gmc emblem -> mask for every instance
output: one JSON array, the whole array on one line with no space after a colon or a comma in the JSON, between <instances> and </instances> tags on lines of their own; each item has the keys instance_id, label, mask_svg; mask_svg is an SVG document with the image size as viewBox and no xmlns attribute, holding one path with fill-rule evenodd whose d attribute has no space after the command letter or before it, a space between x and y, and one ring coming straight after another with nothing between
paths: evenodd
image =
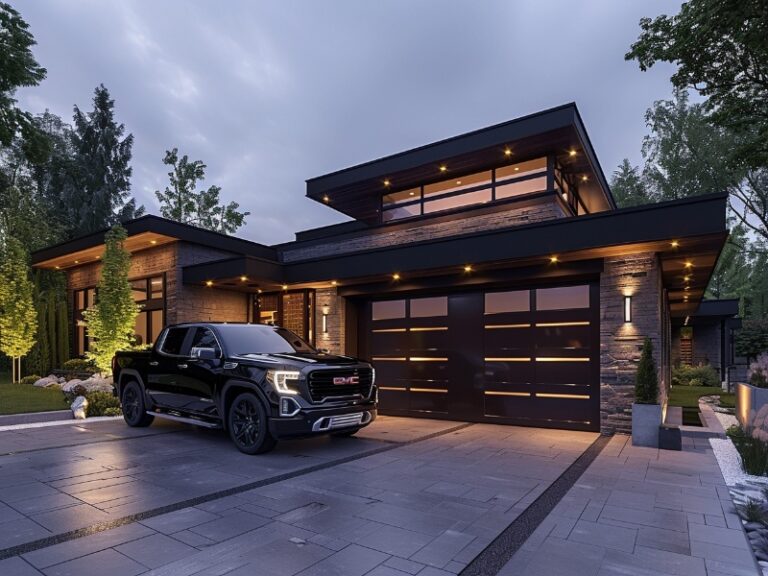
<instances>
[{"instance_id":1,"label":"gmc emblem","mask_svg":"<svg viewBox=\"0 0 768 576\"><path fill-rule=\"evenodd\" d=\"M351 376L345 377L341 376L333 377L333 385L353 385L359 383L359 376Z\"/></svg>"}]
</instances>

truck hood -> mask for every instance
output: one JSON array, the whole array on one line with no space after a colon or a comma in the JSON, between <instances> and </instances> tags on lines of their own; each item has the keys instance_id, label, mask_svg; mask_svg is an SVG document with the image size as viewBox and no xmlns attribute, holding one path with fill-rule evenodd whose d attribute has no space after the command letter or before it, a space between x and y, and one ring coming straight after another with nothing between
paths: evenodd
<instances>
[{"instance_id":1,"label":"truck hood","mask_svg":"<svg viewBox=\"0 0 768 576\"><path fill-rule=\"evenodd\" d=\"M290 364L298 366L304 366L313 364L332 365L347 365L361 363L358 359L351 357L318 352L312 353L297 353L281 353L245 354L237 356L237 360L251 361L258 363L262 362L272 364Z\"/></svg>"}]
</instances>

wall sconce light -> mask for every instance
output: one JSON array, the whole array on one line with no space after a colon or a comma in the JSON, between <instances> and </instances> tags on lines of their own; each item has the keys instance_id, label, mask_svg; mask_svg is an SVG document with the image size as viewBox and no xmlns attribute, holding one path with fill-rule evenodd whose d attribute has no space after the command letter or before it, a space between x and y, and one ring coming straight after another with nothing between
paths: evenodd
<instances>
[{"instance_id":1,"label":"wall sconce light","mask_svg":"<svg viewBox=\"0 0 768 576\"><path fill-rule=\"evenodd\" d=\"M624 296L624 323L628 323L632 321L631 308L631 302L632 296Z\"/></svg>"},{"instance_id":2,"label":"wall sconce light","mask_svg":"<svg viewBox=\"0 0 768 576\"><path fill-rule=\"evenodd\" d=\"M322 307L322 333L327 334L328 332L328 325L327 321L328 319L328 315L330 311L328 306L327 305Z\"/></svg>"}]
</instances>

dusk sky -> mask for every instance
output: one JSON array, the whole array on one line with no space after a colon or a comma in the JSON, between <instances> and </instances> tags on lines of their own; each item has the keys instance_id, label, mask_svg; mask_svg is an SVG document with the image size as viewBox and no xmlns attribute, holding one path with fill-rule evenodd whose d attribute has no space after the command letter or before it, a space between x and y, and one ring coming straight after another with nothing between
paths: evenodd
<instances>
[{"instance_id":1,"label":"dusk sky","mask_svg":"<svg viewBox=\"0 0 768 576\"><path fill-rule=\"evenodd\" d=\"M640 17L678 12L678 4L658 1L424 1L227 1L27 0L15 3L38 42L34 53L49 75L40 86L19 91L20 106L35 113L48 109L71 122L73 104L90 111L93 88L103 82L116 100L117 117L134 136L132 192L150 213L159 213L154 191L168 184L163 151L173 147L208 164L206 185L221 185L223 200L235 200L252 213L238 235L269 245L294 239L293 232L346 220L345 216L305 198L305 179L572 101L577 103L607 178L624 156L639 164L646 109L656 100L671 96L670 66L657 66L644 74L634 62L624 62L624 54L638 35Z\"/></svg>"}]
</instances>

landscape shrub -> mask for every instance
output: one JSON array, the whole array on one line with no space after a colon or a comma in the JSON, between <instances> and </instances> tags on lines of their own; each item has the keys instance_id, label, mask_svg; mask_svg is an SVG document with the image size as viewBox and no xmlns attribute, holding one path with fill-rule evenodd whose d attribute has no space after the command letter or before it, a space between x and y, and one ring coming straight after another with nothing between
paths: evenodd
<instances>
[{"instance_id":1,"label":"landscape shrub","mask_svg":"<svg viewBox=\"0 0 768 576\"><path fill-rule=\"evenodd\" d=\"M683 365L674 368L672 374L672 385L687 386L702 386L721 387L721 382L720 377L717 371L710 365L691 366Z\"/></svg>"},{"instance_id":2,"label":"landscape shrub","mask_svg":"<svg viewBox=\"0 0 768 576\"><path fill-rule=\"evenodd\" d=\"M768 443L758 438L754 437L749 429L744 429L740 426L733 425L729 427L726 434L732 441L739 454L743 471L751 475L760 476L764 476L768 475Z\"/></svg>"},{"instance_id":3,"label":"landscape shrub","mask_svg":"<svg viewBox=\"0 0 768 576\"><path fill-rule=\"evenodd\" d=\"M36 381L41 379L41 376L34 374L21 378L20 383L21 384L31 385L35 383Z\"/></svg>"},{"instance_id":4,"label":"landscape shrub","mask_svg":"<svg viewBox=\"0 0 768 576\"><path fill-rule=\"evenodd\" d=\"M109 392L96 392L85 394L88 401L87 412L88 417L100 416L117 415L121 415L119 399Z\"/></svg>"},{"instance_id":5,"label":"landscape shrub","mask_svg":"<svg viewBox=\"0 0 768 576\"><path fill-rule=\"evenodd\" d=\"M70 404L79 396L87 396L87 390L84 386L78 384L72 390L68 392L64 392L64 395L68 403Z\"/></svg>"},{"instance_id":6,"label":"landscape shrub","mask_svg":"<svg viewBox=\"0 0 768 576\"><path fill-rule=\"evenodd\" d=\"M69 373L86 372L92 373L96 372L97 368L94 363L90 360L78 358L74 358L64 362L62 368Z\"/></svg>"},{"instance_id":7,"label":"landscape shrub","mask_svg":"<svg viewBox=\"0 0 768 576\"><path fill-rule=\"evenodd\" d=\"M764 525L768 525L768 511L766 508L765 503L757 499L752 498L748 498L746 502L742 503L736 503L735 506L738 513L741 518L748 522L756 522Z\"/></svg>"}]
</instances>

